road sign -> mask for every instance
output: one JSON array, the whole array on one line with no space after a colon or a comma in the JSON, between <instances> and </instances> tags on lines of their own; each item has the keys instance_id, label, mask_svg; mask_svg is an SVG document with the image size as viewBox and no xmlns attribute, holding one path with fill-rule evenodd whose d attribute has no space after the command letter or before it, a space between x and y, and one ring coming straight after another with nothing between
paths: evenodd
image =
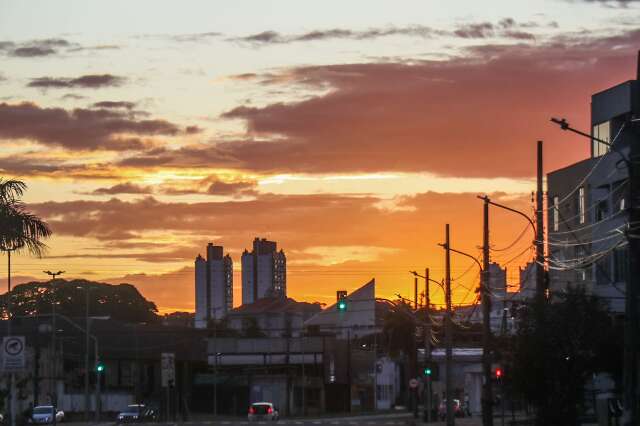
<instances>
[{"instance_id":1,"label":"road sign","mask_svg":"<svg viewBox=\"0 0 640 426\"><path fill-rule=\"evenodd\" d=\"M15 372L24 370L26 366L25 349L25 336L9 336L3 338L2 349L3 371L8 372Z\"/></svg>"},{"instance_id":2,"label":"road sign","mask_svg":"<svg viewBox=\"0 0 640 426\"><path fill-rule=\"evenodd\" d=\"M175 353L161 353L161 383L162 387L168 387L175 383Z\"/></svg>"},{"instance_id":3,"label":"road sign","mask_svg":"<svg viewBox=\"0 0 640 426\"><path fill-rule=\"evenodd\" d=\"M418 380L414 378L412 378L409 382L409 387L413 389L417 388L419 384Z\"/></svg>"}]
</instances>

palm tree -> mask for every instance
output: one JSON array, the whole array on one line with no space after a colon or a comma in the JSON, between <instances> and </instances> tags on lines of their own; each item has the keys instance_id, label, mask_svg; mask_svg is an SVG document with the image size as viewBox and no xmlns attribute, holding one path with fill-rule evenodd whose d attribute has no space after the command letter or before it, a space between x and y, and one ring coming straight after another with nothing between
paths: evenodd
<instances>
[{"instance_id":1,"label":"palm tree","mask_svg":"<svg viewBox=\"0 0 640 426\"><path fill-rule=\"evenodd\" d=\"M18 180L4 180L0 178L0 251L7 251L8 261L8 294L11 290L11 252L17 252L26 251L40 258L48 247L41 240L51 235L51 230L46 222L26 210L25 204L20 199L28 186L23 182Z\"/></svg>"}]
</instances>

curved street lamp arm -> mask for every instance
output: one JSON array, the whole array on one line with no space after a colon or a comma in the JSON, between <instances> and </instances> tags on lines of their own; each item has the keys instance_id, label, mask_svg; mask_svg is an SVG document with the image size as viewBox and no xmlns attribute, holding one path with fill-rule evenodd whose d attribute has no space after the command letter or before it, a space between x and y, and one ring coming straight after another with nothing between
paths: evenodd
<instances>
[{"instance_id":1,"label":"curved street lamp arm","mask_svg":"<svg viewBox=\"0 0 640 426\"><path fill-rule=\"evenodd\" d=\"M485 195L486 196L479 196L479 195L476 197L485 201L494 206L513 212L518 214L525 218L529 223L532 227L534 234L535 235L537 231L536 228L535 224L531 218L524 213L520 211L504 205L495 202L489 199L489 197Z\"/></svg>"},{"instance_id":2,"label":"curved street lamp arm","mask_svg":"<svg viewBox=\"0 0 640 426\"><path fill-rule=\"evenodd\" d=\"M425 279L425 276L419 274L415 271L410 271L408 272L415 276L420 278ZM430 278L429 277L429 281L436 284L442 288L444 288L444 286L442 283Z\"/></svg>"},{"instance_id":3,"label":"curved street lamp arm","mask_svg":"<svg viewBox=\"0 0 640 426\"><path fill-rule=\"evenodd\" d=\"M479 266L480 270L480 271L484 271L482 266L478 259L471 255L467 253L449 247L447 248L451 251L467 257L473 260ZM439 245L446 249L448 245L440 243Z\"/></svg>"}]
</instances>

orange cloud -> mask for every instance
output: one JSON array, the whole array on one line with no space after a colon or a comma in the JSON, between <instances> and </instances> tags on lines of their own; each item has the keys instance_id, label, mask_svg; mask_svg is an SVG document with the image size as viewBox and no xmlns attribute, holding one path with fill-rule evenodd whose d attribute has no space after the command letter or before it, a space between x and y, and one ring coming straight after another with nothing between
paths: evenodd
<instances>
[{"instance_id":1,"label":"orange cloud","mask_svg":"<svg viewBox=\"0 0 640 426\"><path fill-rule=\"evenodd\" d=\"M80 255L65 256L67 264L77 263L77 270L86 271L86 256L101 260L101 276L112 266L128 259L145 262L136 268L148 268L148 274L119 277L120 282L144 283L143 294L162 307L167 303L185 308L192 306L193 277L191 269L174 272L165 277L153 274L159 263L178 261L190 266L197 254L203 251L209 237L232 254L238 272L240 254L256 235L275 239L287 253L289 293L294 297L306 300L330 301L336 289L345 288L351 290L372 277L377 277L380 294L389 297L399 292L407 295L411 290L412 280L407 271L429 266L436 280L443 276L443 251L436 243L442 242L445 222L452 225L452 245L475 255L481 242L482 206L473 194L444 194L431 192L397 199L395 209L380 208L378 198L331 195L261 195L254 200L194 203L161 202L151 198L127 202L121 200L52 202L29 205L30 209L48 219L57 235L96 238L103 247L85 251ZM492 215L492 244L505 247L522 229L526 222L517 216L496 210ZM468 274L454 293L458 302L472 302L474 293L467 291L476 284L477 273ZM529 197L507 198L497 192L492 197L527 212L531 210ZM520 244L495 259L505 261L529 245L533 237L526 234ZM466 258L453 258L454 275L459 275L471 265ZM151 246L145 236L158 234L179 235L181 243L156 238ZM512 268L528 260L526 251L508 265ZM237 274L236 285L241 282Z\"/></svg>"}]
</instances>

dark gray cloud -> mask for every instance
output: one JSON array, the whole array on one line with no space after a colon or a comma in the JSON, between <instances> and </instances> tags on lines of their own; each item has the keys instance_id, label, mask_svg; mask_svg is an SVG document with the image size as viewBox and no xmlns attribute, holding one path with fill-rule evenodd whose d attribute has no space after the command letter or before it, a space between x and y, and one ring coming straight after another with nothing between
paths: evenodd
<instances>
[{"instance_id":1,"label":"dark gray cloud","mask_svg":"<svg viewBox=\"0 0 640 426\"><path fill-rule=\"evenodd\" d=\"M453 33L454 36L468 39L481 39L485 38L496 37L519 40L535 40L535 35L527 31L523 31L522 28L533 28L540 25L533 23L518 23L512 18L504 18L496 24L488 22L465 24L460 26Z\"/></svg>"},{"instance_id":2,"label":"dark gray cloud","mask_svg":"<svg viewBox=\"0 0 640 426\"><path fill-rule=\"evenodd\" d=\"M149 194L153 193L153 189L151 187L138 185L134 183L128 182L124 182L126 183L117 184L113 186L109 187L98 188L90 193L92 195L105 195L128 194Z\"/></svg>"},{"instance_id":3,"label":"dark gray cloud","mask_svg":"<svg viewBox=\"0 0 640 426\"><path fill-rule=\"evenodd\" d=\"M0 138L11 139L30 139L45 145L55 145L74 150L95 150L99 149L118 150L131 150L148 149L153 143L139 138L143 136L173 136L186 133L185 129L169 121L157 119L138 120L126 111L102 109L97 110L80 108L69 110L58 108L44 108L32 103L10 104L0 102Z\"/></svg>"},{"instance_id":4,"label":"dark gray cloud","mask_svg":"<svg viewBox=\"0 0 640 426\"><path fill-rule=\"evenodd\" d=\"M34 46L30 47L23 47L15 49L10 52L10 56L19 57L34 57L47 56L55 54L57 52L53 48L47 47Z\"/></svg>"},{"instance_id":5,"label":"dark gray cloud","mask_svg":"<svg viewBox=\"0 0 640 426\"><path fill-rule=\"evenodd\" d=\"M418 25L405 27L374 28L361 31L337 28L325 30L316 30L300 34L296 34L288 35L279 33L275 31L267 31L233 39L233 40L255 44L278 44L298 42L313 41L335 39L343 39L364 40L397 35L425 37L429 37L435 34L443 34L443 32L429 27Z\"/></svg>"},{"instance_id":6,"label":"dark gray cloud","mask_svg":"<svg viewBox=\"0 0 640 426\"><path fill-rule=\"evenodd\" d=\"M122 46L110 44L112 45L106 45L84 46L80 46L68 49L69 52L95 51L114 50L119 50Z\"/></svg>"},{"instance_id":7,"label":"dark gray cloud","mask_svg":"<svg viewBox=\"0 0 640 426\"><path fill-rule=\"evenodd\" d=\"M216 32L203 32L201 33L174 35L170 37L172 40L180 42L197 42L219 37L223 34Z\"/></svg>"},{"instance_id":8,"label":"dark gray cloud","mask_svg":"<svg viewBox=\"0 0 640 426\"><path fill-rule=\"evenodd\" d=\"M462 38L484 38L488 37L493 36L494 32L494 25L488 22L480 23L467 24L454 31L455 35Z\"/></svg>"},{"instance_id":9,"label":"dark gray cloud","mask_svg":"<svg viewBox=\"0 0 640 426\"><path fill-rule=\"evenodd\" d=\"M43 77L33 79L28 83L28 87L48 89L79 88L85 88L94 89L106 87L114 87L122 85L127 80L123 77L107 74L94 74L92 75L86 75L74 78L65 78Z\"/></svg>"},{"instance_id":10,"label":"dark gray cloud","mask_svg":"<svg viewBox=\"0 0 640 426\"><path fill-rule=\"evenodd\" d=\"M120 101L103 101L92 104L92 107L97 108L118 109L120 108L129 110L133 109L136 104L134 102Z\"/></svg>"},{"instance_id":11,"label":"dark gray cloud","mask_svg":"<svg viewBox=\"0 0 640 426\"><path fill-rule=\"evenodd\" d=\"M61 97L61 99L66 100L80 100L85 98L85 96L80 95L72 93L68 93Z\"/></svg>"},{"instance_id":12,"label":"dark gray cloud","mask_svg":"<svg viewBox=\"0 0 640 426\"><path fill-rule=\"evenodd\" d=\"M435 36L449 36L465 38L485 38L495 36L506 38L527 39L536 38L531 34L522 32L522 28L534 28L542 25L534 22L519 23L512 18L506 17L494 24L489 22L472 23L461 25L455 30L451 31L438 29L420 25L402 27L372 28L365 30L354 30L337 28L324 30L316 30L298 34L285 34L270 30L232 39L232 40L255 45L284 44L289 43L336 39L367 40L391 36L405 36L427 38Z\"/></svg>"},{"instance_id":13,"label":"dark gray cloud","mask_svg":"<svg viewBox=\"0 0 640 426\"><path fill-rule=\"evenodd\" d=\"M632 4L640 3L640 0L569 0L567 1L576 2L597 3L602 4L609 7L627 7Z\"/></svg>"},{"instance_id":14,"label":"dark gray cloud","mask_svg":"<svg viewBox=\"0 0 640 426\"><path fill-rule=\"evenodd\" d=\"M54 38L49 39L44 39L28 41L28 42L17 43L10 41L4 41L0 42L0 52L4 52L10 56L25 58L51 56L59 53L61 49L71 49L78 45L64 39Z\"/></svg>"}]
</instances>

